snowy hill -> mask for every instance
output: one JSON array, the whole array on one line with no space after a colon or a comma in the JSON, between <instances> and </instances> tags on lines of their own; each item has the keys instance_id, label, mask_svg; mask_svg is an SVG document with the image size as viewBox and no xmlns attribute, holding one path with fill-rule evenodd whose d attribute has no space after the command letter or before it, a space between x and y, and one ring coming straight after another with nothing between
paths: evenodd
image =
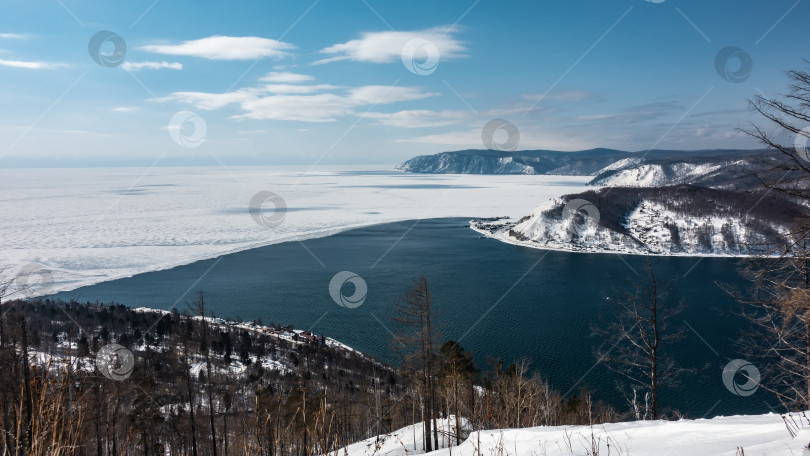
<instances>
[{"instance_id":1,"label":"snowy hill","mask_svg":"<svg viewBox=\"0 0 810 456\"><path fill-rule=\"evenodd\" d=\"M732 190L747 190L758 189L762 187L761 179L774 182L779 181L786 183L808 179L806 174L798 171L785 174L784 163L785 157L775 152L750 151L738 154L718 154L689 157L679 157L674 155L669 157L649 156L619 160L595 173L595 177L588 184L594 186L639 187L669 186L687 184Z\"/></svg>"},{"instance_id":2,"label":"snowy hill","mask_svg":"<svg viewBox=\"0 0 810 456\"><path fill-rule=\"evenodd\" d=\"M714 163L700 164L687 163L683 162L666 164L657 163L643 164L637 163L644 161L628 159L620 161L602 170L599 175L604 176L604 172L615 171L604 177L597 177L588 184L603 186L636 186L649 187L690 183L716 172L723 168L723 164ZM630 166L620 166L625 162L631 162Z\"/></svg>"},{"instance_id":3,"label":"snowy hill","mask_svg":"<svg viewBox=\"0 0 810 456\"><path fill-rule=\"evenodd\" d=\"M786 420L798 426L798 434L792 439L782 416L774 414L767 415L720 417L709 419L671 421L639 421L589 426L557 427L541 427L473 432L460 446L444 447L429 454L439 456L582 456L605 455L658 456L716 456L803 455L803 448L810 440L810 427L796 415ZM421 424L416 424L379 437L366 440L337 451L338 456L405 456L422 453L420 436ZM446 430L448 423L442 419L442 425ZM418 442L414 451L414 438Z\"/></svg>"},{"instance_id":4,"label":"snowy hill","mask_svg":"<svg viewBox=\"0 0 810 456\"><path fill-rule=\"evenodd\" d=\"M540 150L532 150L509 152L490 150L471 150L453 151L415 157L397 166L400 170L415 173L456 174L539 174L596 176L595 180L611 178L614 174L618 178L632 183L632 175L624 172L640 164L652 163L664 165L659 172L661 182L673 174L663 167L670 163L680 163L698 165L710 163L723 163L742 160L746 162L752 157L760 155L763 151L739 150L703 150L693 151L655 150L640 152L631 152L601 148L571 152Z\"/></svg>"},{"instance_id":5,"label":"snowy hill","mask_svg":"<svg viewBox=\"0 0 810 456\"><path fill-rule=\"evenodd\" d=\"M471 221L471 227L482 234L507 242L530 247L574 251L674 255L746 255L774 252L787 242L790 227L801 214L806 214L805 208L776 195L729 191L683 185L673 187L651 188L608 188L552 199L537 208L528 216L516 221L508 219Z\"/></svg>"}]
</instances>

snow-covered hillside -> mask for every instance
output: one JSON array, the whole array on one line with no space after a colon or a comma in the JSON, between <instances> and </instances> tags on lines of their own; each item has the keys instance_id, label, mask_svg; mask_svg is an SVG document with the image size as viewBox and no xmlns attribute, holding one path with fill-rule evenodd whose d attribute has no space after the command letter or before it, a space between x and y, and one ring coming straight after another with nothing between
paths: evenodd
<instances>
[{"instance_id":1,"label":"snow-covered hillside","mask_svg":"<svg viewBox=\"0 0 810 456\"><path fill-rule=\"evenodd\" d=\"M797 415L787 418L791 426L797 426L798 434L792 438L782 417L775 414L722 417L708 419L669 421L640 421L589 426L541 427L473 432L460 446L444 447L428 454L439 456L591 456L600 455L653 456L718 456L803 455L803 447L810 442L810 426ZM368 439L337 451L336 456L406 456L421 453L421 423L375 438ZM448 421L442 420L442 429L448 428Z\"/></svg>"},{"instance_id":2,"label":"snow-covered hillside","mask_svg":"<svg viewBox=\"0 0 810 456\"><path fill-rule=\"evenodd\" d=\"M494 154L488 155L459 155L446 153L433 156L420 156L399 165L395 168L404 171L418 173L453 174L520 174L533 175L538 173L535 167L511 156L503 155L499 156Z\"/></svg>"},{"instance_id":3,"label":"snow-covered hillside","mask_svg":"<svg viewBox=\"0 0 810 456\"><path fill-rule=\"evenodd\" d=\"M537 248L589 252L671 255L748 255L774 252L786 241L794 218L801 210L800 206L772 196L762 204L758 203L759 195L724 191L695 187L682 186L650 189L614 188L551 199L534 210L531 214L516 221L509 219L471 221L471 228L487 236L509 243Z\"/></svg>"},{"instance_id":4,"label":"snow-covered hillside","mask_svg":"<svg viewBox=\"0 0 810 456\"><path fill-rule=\"evenodd\" d=\"M709 175L721 169L724 164L712 163L704 164L684 163L662 164L658 163L648 164L637 164L642 160L634 159L627 159L615 163L599 172L600 176L609 171L616 171L615 173L602 177L595 178L590 184L600 186L636 186L649 187L689 183Z\"/></svg>"},{"instance_id":5,"label":"snow-covered hillside","mask_svg":"<svg viewBox=\"0 0 810 456\"><path fill-rule=\"evenodd\" d=\"M647 155L619 160L596 172L588 185L597 186L624 187L656 187L689 184L720 189L748 191L762 189L762 181L780 182L784 185L806 186L807 175L800 170L786 171L791 167L785 163L785 157L776 152L750 151L738 155L722 154L708 155L693 157Z\"/></svg>"}]
</instances>

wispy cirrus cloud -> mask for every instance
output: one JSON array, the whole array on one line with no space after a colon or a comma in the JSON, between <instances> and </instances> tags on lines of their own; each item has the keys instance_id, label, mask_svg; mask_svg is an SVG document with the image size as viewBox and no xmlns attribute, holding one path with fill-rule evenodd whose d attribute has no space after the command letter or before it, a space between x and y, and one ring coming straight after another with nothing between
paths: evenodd
<instances>
[{"instance_id":1,"label":"wispy cirrus cloud","mask_svg":"<svg viewBox=\"0 0 810 456\"><path fill-rule=\"evenodd\" d=\"M266 38L251 36L247 37L215 36L173 44L152 44L141 46L137 49L149 52L168 55L197 57L212 60L249 60L261 58L282 58L290 55L290 51L296 48L293 44Z\"/></svg>"},{"instance_id":2,"label":"wispy cirrus cloud","mask_svg":"<svg viewBox=\"0 0 810 456\"><path fill-rule=\"evenodd\" d=\"M164 69L183 70L183 64L176 62L168 62L164 61L158 62L149 61L139 62L132 62L126 61L121 66L122 69L126 71L139 71L143 69Z\"/></svg>"},{"instance_id":3,"label":"wispy cirrus cloud","mask_svg":"<svg viewBox=\"0 0 810 456\"><path fill-rule=\"evenodd\" d=\"M526 125L517 125L520 130L519 150L526 150L539 148L557 150L580 150L595 147L599 144L594 138L581 135L574 135L569 131L552 128L544 128L540 129L530 128ZM400 138L394 141L404 143L420 143L459 148L484 148L481 138L481 131L483 123L473 128L450 131L437 134Z\"/></svg>"},{"instance_id":4,"label":"wispy cirrus cloud","mask_svg":"<svg viewBox=\"0 0 810 456\"><path fill-rule=\"evenodd\" d=\"M25 40L31 37L27 34L12 33L0 33L0 39L19 40Z\"/></svg>"},{"instance_id":5,"label":"wispy cirrus cloud","mask_svg":"<svg viewBox=\"0 0 810 456\"><path fill-rule=\"evenodd\" d=\"M562 91L551 93L546 95L540 94L527 94L523 95L523 99L532 101L541 100L564 102L578 102L590 98L593 93L582 90L568 90L566 91Z\"/></svg>"},{"instance_id":6,"label":"wispy cirrus cloud","mask_svg":"<svg viewBox=\"0 0 810 456\"><path fill-rule=\"evenodd\" d=\"M427 92L415 87L408 87L369 85L356 87L342 87L325 84L276 84L272 83L223 93L187 92L175 92L168 96L153 100L163 102L178 102L191 105L200 110L217 110L235 104L242 112L233 117L239 119L270 120L283 120L307 122L333 122L344 116L357 115L356 110L364 107L390 104L427 98L440 95L436 93ZM286 80L296 79L302 81L314 79L305 75L297 75L295 78L272 73L261 80Z\"/></svg>"},{"instance_id":7,"label":"wispy cirrus cloud","mask_svg":"<svg viewBox=\"0 0 810 456\"><path fill-rule=\"evenodd\" d=\"M663 101L631 106L626 107L619 112L604 113L578 116L575 120L594 122L603 122L621 124L631 124L643 121L650 121L671 114L683 111L685 108L679 103L671 101Z\"/></svg>"},{"instance_id":8,"label":"wispy cirrus cloud","mask_svg":"<svg viewBox=\"0 0 810 456\"><path fill-rule=\"evenodd\" d=\"M403 47L410 41L416 39L422 39L428 41L437 47L441 60L447 60L464 57L467 50L463 43L452 36L458 30L449 26L442 26L418 31L397 31L367 32L362 34L360 38L337 44L322 49L320 53L332 56L314 62L314 64L322 64L337 61L347 60L359 62L382 63L387 63L400 60Z\"/></svg>"},{"instance_id":9,"label":"wispy cirrus cloud","mask_svg":"<svg viewBox=\"0 0 810 456\"><path fill-rule=\"evenodd\" d=\"M6 60L0 59L0 66L10 67L14 68L31 69L52 69L65 68L69 66L69 65L62 63L54 63L38 61L30 61L10 60Z\"/></svg>"},{"instance_id":10,"label":"wispy cirrus cloud","mask_svg":"<svg viewBox=\"0 0 810 456\"><path fill-rule=\"evenodd\" d=\"M439 111L425 110L404 110L391 113L369 112L359 114L360 117L368 118L377 120L377 124L381 125L405 128L420 128L453 125L468 120L474 117L474 113L470 111L448 110Z\"/></svg>"}]
</instances>

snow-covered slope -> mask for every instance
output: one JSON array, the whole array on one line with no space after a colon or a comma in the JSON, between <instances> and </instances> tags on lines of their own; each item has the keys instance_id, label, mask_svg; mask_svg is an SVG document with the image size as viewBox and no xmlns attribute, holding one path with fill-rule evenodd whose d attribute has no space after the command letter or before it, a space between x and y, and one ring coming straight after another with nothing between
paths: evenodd
<instances>
[{"instance_id":1,"label":"snow-covered slope","mask_svg":"<svg viewBox=\"0 0 810 456\"><path fill-rule=\"evenodd\" d=\"M760 201L761 195L685 186L650 189L628 188L611 188L551 199L520 220L473 220L470 227L482 234L510 243L537 248L590 252L672 255L748 255L776 252L786 241L792 224L798 214L806 211L796 204L772 195Z\"/></svg>"},{"instance_id":2,"label":"snow-covered slope","mask_svg":"<svg viewBox=\"0 0 810 456\"><path fill-rule=\"evenodd\" d=\"M797 186L806 186L808 175L801 170L787 171L784 155L771 151L749 151L738 155L721 153L694 157L682 157L678 156L662 157L658 153L654 156L647 155L619 160L594 173L594 177L588 184L594 186L637 187L670 186L684 184L688 184L721 189L750 191L762 188L762 181L780 182L784 185L804 181Z\"/></svg>"},{"instance_id":3,"label":"snow-covered slope","mask_svg":"<svg viewBox=\"0 0 810 456\"><path fill-rule=\"evenodd\" d=\"M337 456L406 456L410 454L423 454L424 424L420 422L387 434L374 437L353 444L337 451ZM455 444L455 437L457 426L455 416L451 415L450 417L437 420L437 426L439 430L439 449L448 449ZM470 430L466 420L459 417L459 425L467 434Z\"/></svg>"},{"instance_id":4,"label":"snow-covered slope","mask_svg":"<svg viewBox=\"0 0 810 456\"><path fill-rule=\"evenodd\" d=\"M693 182L721 169L723 165L715 163L702 164L684 163L660 164L637 164L642 160L634 159L635 163L626 163L632 159L627 159L616 163L602 170L598 175L602 175L608 171L617 171L602 178L597 177L589 184L601 186L639 186L648 187L680 184Z\"/></svg>"},{"instance_id":5,"label":"snow-covered slope","mask_svg":"<svg viewBox=\"0 0 810 456\"><path fill-rule=\"evenodd\" d=\"M718 456L803 455L803 447L810 442L810 428L800 424L797 436L792 439L781 416L774 414L767 415L720 417L708 419L669 421L640 421L589 426L573 426L541 427L474 432L459 446L444 448L428 453L437 456L588 456L594 455L653 456ZM381 437L382 443L378 444L376 437L336 451L337 456L405 456L423 453L419 439L415 450L412 437L420 435L421 425L407 427ZM796 417L796 424L802 420Z\"/></svg>"}]
</instances>

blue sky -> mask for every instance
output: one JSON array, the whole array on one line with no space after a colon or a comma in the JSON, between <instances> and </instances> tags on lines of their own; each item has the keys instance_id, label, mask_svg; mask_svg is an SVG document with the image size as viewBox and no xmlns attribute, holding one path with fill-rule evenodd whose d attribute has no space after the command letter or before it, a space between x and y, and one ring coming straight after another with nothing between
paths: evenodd
<instances>
[{"instance_id":1,"label":"blue sky","mask_svg":"<svg viewBox=\"0 0 810 456\"><path fill-rule=\"evenodd\" d=\"M785 70L802 67L808 53L810 1L678 0L458 1L316 0L235 2L195 2L170 0L118 2L8 0L0 8L0 166L79 166L205 164L392 164L420 154L467 148L482 148L481 128L497 117L513 123L520 132L519 149L580 150L599 146L628 150L757 147L755 142L734 130L758 119L747 110L747 99L760 93L770 96L786 91ZM87 47L93 36L101 31L111 31L127 44L122 64L96 64ZM722 78L715 65L719 51L729 46L739 47L738 55L720 63L733 77ZM95 56L113 53L113 43L106 41ZM752 67L739 69L748 56Z\"/></svg>"}]
</instances>

